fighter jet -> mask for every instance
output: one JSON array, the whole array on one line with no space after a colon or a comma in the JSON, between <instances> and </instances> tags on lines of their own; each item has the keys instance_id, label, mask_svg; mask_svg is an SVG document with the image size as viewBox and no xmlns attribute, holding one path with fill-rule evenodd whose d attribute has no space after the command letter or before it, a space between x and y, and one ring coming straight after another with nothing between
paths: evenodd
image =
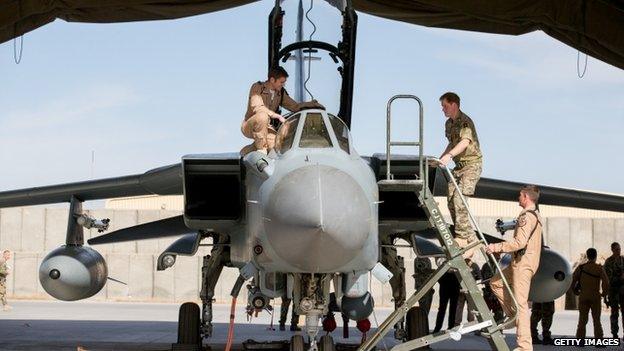
<instances>
[{"instance_id":1,"label":"fighter jet","mask_svg":"<svg viewBox=\"0 0 624 351\"><path fill-rule=\"evenodd\" d=\"M104 233L110 222L106 219L91 218L82 212L82 201L151 194L184 196L184 211L182 215L111 232L88 240L90 245L180 236L158 259L157 270L172 268L178 255L195 255L200 243L212 240L212 254L205 257L202 271L201 320L198 326L188 322L200 313L197 305L183 305L180 322L192 329L190 341L212 336L212 300L216 283L224 266L239 268L240 276L233 288L233 297L238 295L244 282L249 281L248 293L249 309L262 310L274 297L292 296L297 313L305 316L307 333L312 348L316 347L320 319L328 314L331 302L335 301L341 313L354 321L366 320L373 311L375 301L368 290L370 274L385 283L401 275L402 268L391 255L395 240L399 238L409 242L418 256L449 258L454 254L452 240L446 247L442 237L453 231L441 218L430 198L445 195L448 174L443 169L430 167L422 147L422 102L411 95L420 105L420 137L414 144L421 149L417 156L397 156L390 153L392 142L388 137L386 153L365 157L357 153L350 133L357 20L357 15L350 2L332 2L343 18L341 41L337 44L301 39L282 48L283 18L286 14L277 0L269 18L269 66L274 66L294 55L301 69L303 50L326 53L336 64L341 81L340 106L336 114L320 109L309 109L290 114L278 130L275 149L268 153L195 154L183 156L180 163L129 176L0 192L0 208L66 202L70 203L66 242L43 259L39 273L41 285L54 298L69 301L84 299L96 294L107 282L108 272L105 260L93 247L84 245L83 228L94 228ZM545 248L542 254L540 269L534 279L531 301L550 301L562 295L570 286L570 266L561 255ZM541 203L601 210L624 211L624 197L544 186L539 186L542 192ZM481 178L474 197L501 200L515 200L521 183ZM394 279L391 283L394 292L405 292L405 281ZM404 339L415 333L402 331L404 324L398 322L396 336ZM293 349L302 349L303 339L299 334L292 339ZM440 238L439 247L425 240ZM485 236L489 241L502 240L495 236ZM395 301L398 310L404 301ZM329 345L326 337L320 345ZM389 101L387 119L391 118Z\"/></svg>"}]
</instances>

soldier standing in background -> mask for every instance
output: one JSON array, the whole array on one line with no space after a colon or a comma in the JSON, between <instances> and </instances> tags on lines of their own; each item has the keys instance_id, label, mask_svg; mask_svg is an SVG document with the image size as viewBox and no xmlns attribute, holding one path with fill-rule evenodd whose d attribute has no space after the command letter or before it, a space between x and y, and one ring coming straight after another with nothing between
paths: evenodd
<instances>
[{"instance_id":1,"label":"soldier standing in background","mask_svg":"<svg viewBox=\"0 0 624 351\"><path fill-rule=\"evenodd\" d=\"M611 325L611 331L614 338L618 338L618 325L619 313L622 312L623 329L624 327L624 257L621 256L621 248L619 243L615 242L611 244L612 255L605 260L604 269L609 280L608 305L611 309L610 321Z\"/></svg>"},{"instance_id":2,"label":"soldier standing in background","mask_svg":"<svg viewBox=\"0 0 624 351\"><path fill-rule=\"evenodd\" d=\"M609 284L607 276L603 267L596 263L597 255L597 251L593 248L589 248L586 252L589 261L585 264L581 265L574 270L572 285L574 288L578 282L580 282L579 305L579 320L575 338L585 338L586 334L586 325L588 321L588 315L591 310L594 329L594 338L603 338L603 331L600 319L601 311L601 295L600 291L602 286L602 295L606 296L609 290Z\"/></svg>"},{"instance_id":3,"label":"soldier standing in background","mask_svg":"<svg viewBox=\"0 0 624 351\"><path fill-rule=\"evenodd\" d=\"M285 331L286 327L285 327L288 311L290 307L292 300L287 294L287 289L284 289L284 294L281 298L280 314L279 325L279 331ZM295 307L293 303L291 318L291 322L290 329L292 331L299 331L302 329L298 325L299 315L295 311Z\"/></svg>"},{"instance_id":4,"label":"soldier standing in background","mask_svg":"<svg viewBox=\"0 0 624 351\"><path fill-rule=\"evenodd\" d=\"M554 300L549 302L539 303L536 302L532 303L531 312L531 332L533 344L540 344L549 345L553 342L550 329L552 325L554 312L555 312L555 304ZM539 334L537 328L537 326L541 319L542 326L542 340L539 339Z\"/></svg>"},{"instance_id":5,"label":"soldier standing in background","mask_svg":"<svg viewBox=\"0 0 624 351\"><path fill-rule=\"evenodd\" d=\"M471 304L467 304L466 292L461 291L458 298L456 315L455 318L455 324L456 326L461 324L463 317L464 306L468 305L467 310L467 321L471 322L475 320L475 317L470 305ZM472 276L476 281L480 281L482 278L480 269L478 265L470 260L466 260L467 265L471 268Z\"/></svg>"},{"instance_id":6,"label":"soldier standing in background","mask_svg":"<svg viewBox=\"0 0 624 351\"><path fill-rule=\"evenodd\" d=\"M8 265L8 263L11 258L11 251L7 250L3 250L3 255L0 259L0 301L3 306L3 311L7 311L11 309L11 305L8 305L6 298L6 279L10 272L10 268Z\"/></svg>"},{"instance_id":7,"label":"soldier standing in background","mask_svg":"<svg viewBox=\"0 0 624 351\"><path fill-rule=\"evenodd\" d=\"M485 301L489 309L493 312L495 321L500 322L504 320L504 314L501 306L496 296L493 292L491 288L489 280L493 277L493 273L490 264L484 263L481 268L481 272L482 278L484 282L484 286L482 290Z\"/></svg>"},{"instance_id":8,"label":"soldier standing in background","mask_svg":"<svg viewBox=\"0 0 624 351\"><path fill-rule=\"evenodd\" d=\"M414 259L414 273L412 276L415 282L415 290L417 291L422 288L434 271L430 259L425 257L418 257ZM435 292L435 289L430 289L419 301L419 307L425 311L428 316L431 308L433 296Z\"/></svg>"},{"instance_id":9,"label":"soldier standing in background","mask_svg":"<svg viewBox=\"0 0 624 351\"><path fill-rule=\"evenodd\" d=\"M440 278L438 282L440 286L439 299L439 304L435 327L433 333L439 332L442 328L447 307L449 304L448 321L448 329L453 329L455 322L455 314L457 310L457 302L460 290L460 284L454 271L449 270Z\"/></svg>"}]
</instances>

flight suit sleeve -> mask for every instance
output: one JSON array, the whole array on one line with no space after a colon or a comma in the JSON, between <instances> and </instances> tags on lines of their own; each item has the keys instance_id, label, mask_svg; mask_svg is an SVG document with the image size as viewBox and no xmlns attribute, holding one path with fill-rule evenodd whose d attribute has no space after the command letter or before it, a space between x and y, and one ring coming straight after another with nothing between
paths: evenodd
<instances>
[{"instance_id":1,"label":"flight suit sleeve","mask_svg":"<svg viewBox=\"0 0 624 351\"><path fill-rule=\"evenodd\" d=\"M606 273L604 268L602 266L600 269L601 274L602 290L602 295L604 296L608 293L609 289L609 280Z\"/></svg>"},{"instance_id":2,"label":"flight suit sleeve","mask_svg":"<svg viewBox=\"0 0 624 351\"><path fill-rule=\"evenodd\" d=\"M573 275L573 279L571 285L573 287L575 287L576 282L580 279L580 276L581 266L579 266L574 270Z\"/></svg>"},{"instance_id":3,"label":"flight suit sleeve","mask_svg":"<svg viewBox=\"0 0 624 351\"><path fill-rule=\"evenodd\" d=\"M290 97L285 89L283 90L282 91L282 97L281 106L287 109L292 112L296 112L300 110L300 104L298 103Z\"/></svg>"},{"instance_id":4,"label":"flight suit sleeve","mask_svg":"<svg viewBox=\"0 0 624 351\"><path fill-rule=\"evenodd\" d=\"M502 242L494 245L495 251L493 252L505 252L503 253L515 252L526 247L528 241L532 231L534 230L537 224L537 217L531 214L525 212L518 217L517 227L515 231L513 240L509 241Z\"/></svg>"}]
</instances>

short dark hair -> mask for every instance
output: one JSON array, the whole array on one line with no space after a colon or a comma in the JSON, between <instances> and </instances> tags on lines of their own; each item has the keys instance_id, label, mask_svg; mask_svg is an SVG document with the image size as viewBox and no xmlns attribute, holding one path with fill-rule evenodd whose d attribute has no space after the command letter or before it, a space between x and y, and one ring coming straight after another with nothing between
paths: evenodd
<instances>
[{"instance_id":1,"label":"short dark hair","mask_svg":"<svg viewBox=\"0 0 624 351\"><path fill-rule=\"evenodd\" d=\"M533 202L537 204L539 199L540 193L540 192L539 188L535 185L525 185L519 190L522 192L526 193Z\"/></svg>"},{"instance_id":2,"label":"short dark hair","mask_svg":"<svg viewBox=\"0 0 624 351\"><path fill-rule=\"evenodd\" d=\"M287 72L283 67L279 66L275 66L275 67L270 68L268 72L268 79L273 78L277 80L278 79L282 77L286 77L285 78L289 77L288 73Z\"/></svg>"},{"instance_id":3,"label":"short dark hair","mask_svg":"<svg viewBox=\"0 0 624 351\"><path fill-rule=\"evenodd\" d=\"M611 245L611 249L614 249L616 246L620 246L621 245L617 242L613 242Z\"/></svg>"},{"instance_id":4,"label":"short dark hair","mask_svg":"<svg viewBox=\"0 0 624 351\"><path fill-rule=\"evenodd\" d=\"M586 250L586 255L589 260L596 260L597 256L597 250L594 248L590 248Z\"/></svg>"},{"instance_id":5,"label":"short dark hair","mask_svg":"<svg viewBox=\"0 0 624 351\"><path fill-rule=\"evenodd\" d=\"M440 102L444 100L450 103L456 103L459 107L460 105L460 99L458 95L456 93L452 92L446 92L439 98Z\"/></svg>"}]
</instances>

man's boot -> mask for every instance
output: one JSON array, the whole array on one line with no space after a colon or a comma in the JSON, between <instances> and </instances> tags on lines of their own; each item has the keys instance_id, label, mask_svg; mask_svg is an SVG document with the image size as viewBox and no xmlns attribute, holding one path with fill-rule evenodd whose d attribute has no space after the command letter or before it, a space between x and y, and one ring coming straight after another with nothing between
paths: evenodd
<instances>
[{"instance_id":1,"label":"man's boot","mask_svg":"<svg viewBox=\"0 0 624 351\"><path fill-rule=\"evenodd\" d=\"M279 330L281 331L285 331L285 324L283 323L279 323Z\"/></svg>"},{"instance_id":2,"label":"man's boot","mask_svg":"<svg viewBox=\"0 0 624 351\"><path fill-rule=\"evenodd\" d=\"M553 339L552 341L551 334L549 333L543 333L542 344L545 345L552 345L553 343Z\"/></svg>"},{"instance_id":3,"label":"man's boot","mask_svg":"<svg viewBox=\"0 0 624 351\"><path fill-rule=\"evenodd\" d=\"M543 343L542 340L539 339L538 335L532 335L532 344L541 344Z\"/></svg>"}]
</instances>

